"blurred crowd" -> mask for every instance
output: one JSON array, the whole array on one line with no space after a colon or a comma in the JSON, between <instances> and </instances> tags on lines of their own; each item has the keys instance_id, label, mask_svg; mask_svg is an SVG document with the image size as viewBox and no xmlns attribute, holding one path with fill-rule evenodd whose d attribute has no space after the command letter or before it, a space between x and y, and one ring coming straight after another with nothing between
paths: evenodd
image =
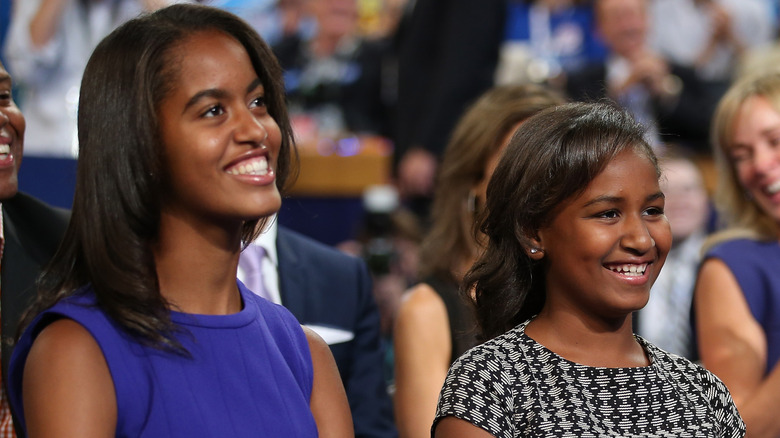
<instances>
[{"instance_id":1,"label":"blurred crowd","mask_svg":"<svg viewBox=\"0 0 780 438\"><path fill-rule=\"evenodd\" d=\"M634 315L634 331L662 349L722 370L725 383L737 372L726 364L711 333L731 333L726 322L709 322L693 309L695 300L714 313L720 309L708 299L693 296L705 248L711 248L712 236L730 225L712 197L728 171L749 199L760 199L728 163L741 161L727 156L718 168L712 134L717 107L730 88L740 81L776 70L780 59L780 2L771 0L204 0L194 1L233 12L255 28L272 49L281 64L290 119L298 149L315 148L322 140L382 138L393 145L392 168L385 187L372 187L364 196L365 215L361 228L337 248L364 260L370 270L382 341L382 373L386 390L395 403L395 424L402 437L428 436L438 394L452 361L478 342L470 331L476 322L457 296L461 280L483 250L485 236L474 228L484 210L488 183L501 154L516 128L537 111L569 101L614 101L645 127L645 138L660 159L665 206L673 237L672 247L646 306ZM79 156L76 122L80 81L89 56L102 38L131 17L183 0L17 0L3 2L1 21L2 62L14 79L16 100L26 119L25 156L72 158ZM740 410L758 383L735 380L733 394ZM760 356L763 376L777 367Z\"/></svg>"}]
</instances>

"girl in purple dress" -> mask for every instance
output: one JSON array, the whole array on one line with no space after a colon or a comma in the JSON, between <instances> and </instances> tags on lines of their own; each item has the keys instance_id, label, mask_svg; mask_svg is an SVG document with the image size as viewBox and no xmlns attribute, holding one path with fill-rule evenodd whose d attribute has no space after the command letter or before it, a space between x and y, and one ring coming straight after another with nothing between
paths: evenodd
<instances>
[{"instance_id":1,"label":"girl in purple dress","mask_svg":"<svg viewBox=\"0 0 780 438\"><path fill-rule=\"evenodd\" d=\"M252 240L259 223L278 211L293 149L292 133L285 107L280 67L269 48L249 26L229 13L204 6L176 5L130 21L101 41L87 65L81 89L78 124L80 155L72 219L64 241L44 275L40 296L12 358L9 396L20 427L29 436L141 436L198 437L231 436L340 437L352 435L350 414L343 388L327 345L312 332L302 329L288 310L257 297L235 279L241 245Z\"/></svg>"}]
</instances>

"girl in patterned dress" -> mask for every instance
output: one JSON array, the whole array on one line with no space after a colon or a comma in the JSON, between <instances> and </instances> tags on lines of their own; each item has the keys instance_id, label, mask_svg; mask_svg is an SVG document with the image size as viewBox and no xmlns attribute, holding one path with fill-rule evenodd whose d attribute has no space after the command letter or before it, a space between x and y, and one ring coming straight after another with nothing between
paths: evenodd
<instances>
[{"instance_id":1,"label":"girl in patterned dress","mask_svg":"<svg viewBox=\"0 0 780 438\"><path fill-rule=\"evenodd\" d=\"M452 365L441 393L432 433L437 437L528 437L551 436L584 437L741 437L746 430L726 388L713 374L681 357L662 351L632 333L632 312L643 307L671 246L671 233L664 211L664 196L659 187L660 172L655 155L643 136L643 128L622 110L605 103L572 103L545 110L527 120L514 134L488 186L486 211L480 226L489 240L485 252L465 276L465 289L471 293L484 343L466 352Z\"/></svg>"}]
</instances>

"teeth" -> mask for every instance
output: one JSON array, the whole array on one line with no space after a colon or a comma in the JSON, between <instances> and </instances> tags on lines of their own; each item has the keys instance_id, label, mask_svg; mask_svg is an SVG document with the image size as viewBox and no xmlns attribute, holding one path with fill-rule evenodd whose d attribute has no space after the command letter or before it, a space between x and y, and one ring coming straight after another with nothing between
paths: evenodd
<instances>
[{"instance_id":1,"label":"teeth","mask_svg":"<svg viewBox=\"0 0 780 438\"><path fill-rule=\"evenodd\" d=\"M10 145L6 144L0 144L0 155L6 155L11 153Z\"/></svg>"},{"instance_id":2,"label":"teeth","mask_svg":"<svg viewBox=\"0 0 780 438\"><path fill-rule=\"evenodd\" d=\"M780 192L780 180L777 181L767 186L766 191L770 193L770 194L774 194L778 192Z\"/></svg>"},{"instance_id":3,"label":"teeth","mask_svg":"<svg viewBox=\"0 0 780 438\"><path fill-rule=\"evenodd\" d=\"M628 275L639 276L644 274L648 264L635 265L637 264L625 264L623 265L617 265L609 267L608 269L621 274Z\"/></svg>"},{"instance_id":4,"label":"teeth","mask_svg":"<svg viewBox=\"0 0 780 438\"><path fill-rule=\"evenodd\" d=\"M232 168L228 169L227 173L234 175L266 175L268 172L268 163L266 157L261 157L251 161Z\"/></svg>"}]
</instances>

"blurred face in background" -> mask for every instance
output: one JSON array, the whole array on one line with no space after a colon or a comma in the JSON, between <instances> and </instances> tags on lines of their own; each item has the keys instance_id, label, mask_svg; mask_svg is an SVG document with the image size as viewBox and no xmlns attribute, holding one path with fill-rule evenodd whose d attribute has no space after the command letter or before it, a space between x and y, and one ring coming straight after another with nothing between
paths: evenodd
<instances>
[{"instance_id":1,"label":"blurred face in background","mask_svg":"<svg viewBox=\"0 0 780 438\"><path fill-rule=\"evenodd\" d=\"M309 0L309 4L310 12L317 22L318 33L327 36L340 37L352 34L356 29L358 17L357 0Z\"/></svg>"},{"instance_id":2,"label":"blurred face in background","mask_svg":"<svg viewBox=\"0 0 780 438\"><path fill-rule=\"evenodd\" d=\"M483 176L481 180L477 182L473 189L476 199L476 210L481 211L486 199L487 186L497 166L502 154L506 148L514 133L521 124L522 122L515 125L505 134L500 146L488 159L485 165Z\"/></svg>"},{"instance_id":3,"label":"blurred face in background","mask_svg":"<svg viewBox=\"0 0 780 438\"><path fill-rule=\"evenodd\" d=\"M752 198L764 212L780 224L780 114L766 97L756 95L746 100L742 105L734 122L733 139L727 152L738 179L746 194Z\"/></svg>"},{"instance_id":4,"label":"blurred face in background","mask_svg":"<svg viewBox=\"0 0 780 438\"><path fill-rule=\"evenodd\" d=\"M596 0L595 7L597 30L607 46L618 55L630 59L643 51L648 28L648 21L645 0Z\"/></svg>"},{"instance_id":5,"label":"blurred face in background","mask_svg":"<svg viewBox=\"0 0 780 438\"><path fill-rule=\"evenodd\" d=\"M15 195L18 190L18 171L22 161L24 133L26 124L24 117L14 101L12 94L12 79L1 63L0 65L0 201L7 199Z\"/></svg>"},{"instance_id":6,"label":"blurred face in background","mask_svg":"<svg viewBox=\"0 0 780 438\"><path fill-rule=\"evenodd\" d=\"M685 239L695 232L704 229L709 215L709 200L701 173L694 163L686 159L670 159L662 164L663 174L661 181L661 188L666 197L665 208L665 213L670 223L673 238L676 243Z\"/></svg>"}]
</instances>

